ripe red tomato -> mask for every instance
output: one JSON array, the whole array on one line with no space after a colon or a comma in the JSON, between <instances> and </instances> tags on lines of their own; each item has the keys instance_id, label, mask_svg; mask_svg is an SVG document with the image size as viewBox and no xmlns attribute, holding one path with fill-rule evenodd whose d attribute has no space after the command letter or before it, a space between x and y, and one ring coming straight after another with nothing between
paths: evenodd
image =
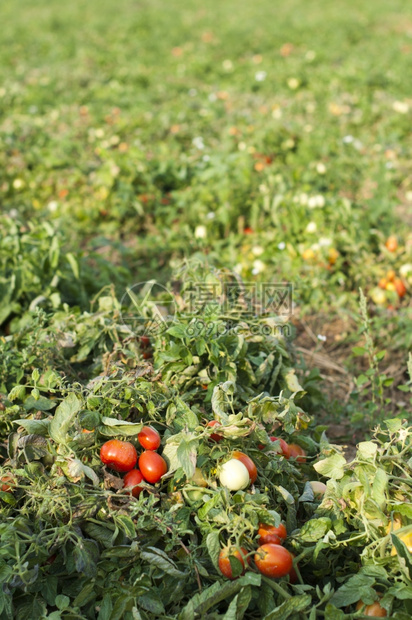
<instances>
[{"instance_id":1,"label":"ripe red tomato","mask_svg":"<svg viewBox=\"0 0 412 620\"><path fill-rule=\"evenodd\" d=\"M287 458L289 458L289 446L286 441L282 439L277 437L271 436L270 438L271 442L279 441L280 443L280 448L281 454L282 454Z\"/></svg>"},{"instance_id":2,"label":"ripe red tomato","mask_svg":"<svg viewBox=\"0 0 412 620\"><path fill-rule=\"evenodd\" d=\"M165 473L167 473L167 465L165 460L157 453L151 450L147 450L140 455L139 460L139 468L145 480L150 483L154 484L158 482Z\"/></svg>"},{"instance_id":3,"label":"ripe red tomato","mask_svg":"<svg viewBox=\"0 0 412 620\"><path fill-rule=\"evenodd\" d=\"M102 445L100 453L101 461L110 468L118 472L126 472L130 471L135 467L137 460L137 452L134 446L129 442L114 439L108 441Z\"/></svg>"},{"instance_id":4,"label":"ripe red tomato","mask_svg":"<svg viewBox=\"0 0 412 620\"><path fill-rule=\"evenodd\" d=\"M144 351L142 355L145 360L151 359L153 356L153 355L152 351Z\"/></svg>"},{"instance_id":5,"label":"ripe red tomato","mask_svg":"<svg viewBox=\"0 0 412 620\"><path fill-rule=\"evenodd\" d=\"M212 433L209 438L217 443L219 443L223 438L223 436L219 434L215 433ZM212 420L207 423L208 428L209 427L213 427L220 426L222 425L216 420Z\"/></svg>"},{"instance_id":6,"label":"ripe red tomato","mask_svg":"<svg viewBox=\"0 0 412 620\"><path fill-rule=\"evenodd\" d=\"M142 335L140 338L140 344L142 348L148 347L150 344L150 338L146 335Z\"/></svg>"},{"instance_id":7,"label":"ripe red tomato","mask_svg":"<svg viewBox=\"0 0 412 620\"><path fill-rule=\"evenodd\" d=\"M233 451L232 457L242 462L246 467L249 473L250 480L252 484L256 481L257 477L257 469L252 459L245 454L239 451Z\"/></svg>"},{"instance_id":8,"label":"ripe red tomato","mask_svg":"<svg viewBox=\"0 0 412 620\"><path fill-rule=\"evenodd\" d=\"M232 572L232 568L230 562L230 556L235 558L240 561L243 567L242 576L245 571L245 558L243 557L247 555L247 550L242 547L241 546L240 550L233 546L228 546L221 550L219 555L218 564L220 570L225 577L232 580L238 578L233 576Z\"/></svg>"},{"instance_id":9,"label":"ripe red tomato","mask_svg":"<svg viewBox=\"0 0 412 620\"><path fill-rule=\"evenodd\" d=\"M289 454L289 458L296 458L297 462L306 462L306 453L304 449L302 448L297 444L289 444L288 448Z\"/></svg>"},{"instance_id":10,"label":"ripe red tomato","mask_svg":"<svg viewBox=\"0 0 412 620\"><path fill-rule=\"evenodd\" d=\"M145 426L138 434L138 440L140 444L144 449L149 450L156 450L159 448L161 441L160 435L156 430L149 426Z\"/></svg>"},{"instance_id":11,"label":"ripe red tomato","mask_svg":"<svg viewBox=\"0 0 412 620\"><path fill-rule=\"evenodd\" d=\"M285 525L282 523L277 527L269 524L259 523L258 536L260 536L259 543L260 545L268 543L281 544L287 538L287 533Z\"/></svg>"},{"instance_id":12,"label":"ripe red tomato","mask_svg":"<svg viewBox=\"0 0 412 620\"><path fill-rule=\"evenodd\" d=\"M137 469L133 469L126 474L124 478L124 483L123 488L132 488L131 493L134 497L138 498L144 487L137 486L144 480L142 473Z\"/></svg>"},{"instance_id":13,"label":"ripe red tomato","mask_svg":"<svg viewBox=\"0 0 412 620\"><path fill-rule=\"evenodd\" d=\"M364 616L377 617L387 617L387 613L385 609L379 604L376 600L372 605L366 605L362 612ZM360 600L357 605L356 608L357 611L361 609L365 604Z\"/></svg>"},{"instance_id":14,"label":"ripe red tomato","mask_svg":"<svg viewBox=\"0 0 412 620\"><path fill-rule=\"evenodd\" d=\"M293 566L293 559L291 554L288 550L281 546L276 544L269 543L259 546L254 557L255 563L259 571L266 576L274 578L279 578L289 574Z\"/></svg>"},{"instance_id":15,"label":"ripe red tomato","mask_svg":"<svg viewBox=\"0 0 412 620\"><path fill-rule=\"evenodd\" d=\"M3 483L0 487L0 490L4 492L8 492L12 490L12 485L11 487L9 483L15 483L15 481L14 477L10 474L5 473L0 479L0 482Z\"/></svg>"}]
</instances>

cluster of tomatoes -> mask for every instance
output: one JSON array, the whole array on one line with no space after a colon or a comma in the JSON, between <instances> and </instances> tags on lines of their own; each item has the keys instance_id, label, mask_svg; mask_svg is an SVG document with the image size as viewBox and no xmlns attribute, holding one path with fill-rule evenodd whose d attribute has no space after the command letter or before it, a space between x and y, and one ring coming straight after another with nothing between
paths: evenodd
<instances>
[{"instance_id":1,"label":"cluster of tomatoes","mask_svg":"<svg viewBox=\"0 0 412 620\"><path fill-rule=\"evenodd\" d=\"M157 483L168 470L166 461L155 451L161 446L161 439L159 433L153 428L149 426L144 426L137 437L138 441L144 450L139 457L134 445L130 442L113 439L106 442L102 445L100 452L100 459L106 466L120 473L126 473L124 480L124 488L129 489L131 493L134 497L138 497L143 489L140 485L143 481L153 484Z\"/></svg>"},{"instance_id":2,"label":"cluster of tomatoes","mask_svg":"<svg viewBox=\"0 0 412 620\"><path fill-rule=\"evenodd\" d=\"M254 553L254 562L257 569L260 573L270 578L281 578L288 575L291 583L296 583L297 579L297 574L293 563L294 555L282 546L287 536L286 526L282 523L278 526L269 525L261 523L258 530L258 538L259 546L255 552L248 553L244 547L228 546L224 548L220 551L218 562L219 568L222 574L229 579L234 579L239 575L234 575L233 570L233 558L239 561L242 567L242 574L244 574L246 567L245 563L250 565L250 556Z\"/></svg>"},{"instance_id":3,"label":"cluster of tomatoes","mask_svg":"<svg viewBox=\"0 0 412 620\"><path fill-rule=\"evenodd\" d=\"M406 287L403 280L399 277L396 276L396 272L392 269L387 272L385 277L381 278L378 285L381 289L388 291L397 292L399 298L403 298L407 291Z\"/></svg>"}]
</instances>

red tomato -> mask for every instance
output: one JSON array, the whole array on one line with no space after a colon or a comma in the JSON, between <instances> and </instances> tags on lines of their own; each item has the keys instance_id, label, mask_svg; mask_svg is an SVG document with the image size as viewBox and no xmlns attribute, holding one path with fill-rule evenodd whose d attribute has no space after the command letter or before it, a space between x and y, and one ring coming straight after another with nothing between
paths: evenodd
<instances>
[{"instance_id":1,"label":"red tomato","mask_svg":"<svg viewBox=\"0 0 412 620\"><path fill-rule=\"evenodd\" d=\"M258 536L260 536L259 543L260 545L268 543L281 544L286 539L287 535L286 528L282 522L278 527L269 524L259 523Z\"/></svg>"},{"instance_id":2,"label":"red tomato","mask_svg":"<svg viewBox=\"0 0 412 620\"><path fill-rule=\"evenodd\" d=\"M274 578L279 578L289 574L293 566L293 559L291 554L288 550L281 546L276 544L269 543L263 545L258 548L254 557L255 563L259 571L266 576Z\"/></svg>"},{"instance_id":3,"label":"red tomato","mask_svg":"<svg viewBox=\"0 0 412 620\"><path fill-rule=\"evenodd\" d=\"M152 351L144 351L142 355L145 360L151 359L153 356L153 355Z\"/></svg>"},{"instance_id":4,"label":"red tomato","mask_svg":"<svg viewBox=\"0 0 412 620\"><path fill-rule=\"evenodd\" d=\"M249 473L250 480L252 484L256 481L257 477L257 470L255 465L251 458L245 454L239 451L233 451L232 457L242 462L246 467Z\"/></svg>"},{"instance_id":5,"label":"red tomato","mask_svg":"<svg viewBox=\"0 0 412 620\"><path fill-rule=\"evenodd\" d=\"M0 478L0 482L3 483L0 487L0 490L4 492L8 492L12 490L12 485L11 487L9 483L15 483L15 481L14 477L10 474L5 474Z\"/></svg>"},{"instance_id":6,"label":"red tomato","mask_svg":"<svg viewBox=\"0 0 412 620\"><path fill-rule=\"evenodd\" d=\"M131 493L134 497L138 498L144 487L137 486L144 480L142 473L137 469L133 469L126 474L124 478L124 483L123 488L132 488Z\"/></svg>"},{"instance_id":7,"label":"red tomato","mask_svg":"<svg viewBox=\"0 0 412 620\"><path fill-rule=\"evenodd\" d=\"M289 458L296 458L297 462L306 462L306 453L304 449L302 448L297 444L289 444L288 448L289 454Z\"/></svg>"},{"instance_id":8,"label":"red tomato","mask_svg":"<svg viewBox=\"0 0 412 620\"><path fill-rule=\"evenodd\" d=\"M246 558L242 557L247 555L247 550L242 547L240 550L233 546L231 547L228 546L221 550L219 555L218 564L219 568L223 575L229 579L235 579L238 577L234 577L232 573L232 568L230 562L230 556L235 558L240 561L243 567L242 576L245 571L245 559Z\"/></svg>"},{"instance_id":9,"label":"red tomato","mask_svg":"<svg viewBox=\"0 0 412 620\"><path fill-rule=\"evenodd\" d=\"M118 472L126 472L130 471L135 467L137 460L137 453L135 447L129 442L114 439L108 441L101 446L100 457L102 462L110 468Z\"/></svg>"},{"instance_id":10,"label":"red tomato","mask_svg":"<svg viewBox=\"0 0 412 620\"><path fill-rule=\"evenodd\" d=\"M271 442L279 441L280 443L280 452L287 458L289 458L289 446L286 441L282 439L277 437L271 436L270 438Z\"/></svg>"},{"instance_id":11,"label":"red tomato","mask_svg":"<svg viewBox=\"0 0 412 620\"><path fill-rule=\"evenodd\" d=\"M139 468L143 476L146 481L153 484L158 482L165 473L167 473L167 465L165 460L157 453L151 450L147 450L140 455L139 460Z\"/></svg>"},{"instance_id":12,"label":"red tomato","mask_svg":"<svg viewBox=\"0 0 412 620\"><path fill-rule=\"evenodd\" d=\"M372 605L366 605L362 612L364 616L377 617L387 617L387 613L385 609L379 604L376 600ZM360 600L356 606L356 610L360 610L365 604Z\"/></svg>"},{"instance_id":13,"label":"red tomato","mask_svg":"<svg viewBox=\"0 0 412 620\"><path fill-rule=\"evenodd\" d=\"M149 346L150 344L150 338L146 335L142 335L140 338L140 346L144 348Z\"/></svg>"},{"instance_id":14,"label":"red tomato","mask_svg":"<svg viewBox=\"0 0 412 620\"><path fill-rule=\"evenodd\" d=\"M149 426L145 426L138 434L138 440L140 444L144 449L149 450L156 450L159 448L161 441L160 435L156 430Z\"/></svg>"},{"instance_id":15,"label":"red tomato","mask_svg":"<svg viewBox=\"0 0 412 620\"><path fill-rule=\"evenodd\" d=\"M217 443L219 443L223 438L223 436L219 434L215 433L212 433L209 438ZM216 420L212 420L207 423L208 428L209 427L213 427L220 426L222 425Z\"/></svg>"},{"instance_id":16,"label":"red tomato","mask_svg":"<svg viewBox=\"0 0 412 620\"><path fill-rule=\"evenodd\" d=\"M244 234L253 234L254 231L253 230L251 227L245 227L244 230Z\"/></svg>"}]
</instances>

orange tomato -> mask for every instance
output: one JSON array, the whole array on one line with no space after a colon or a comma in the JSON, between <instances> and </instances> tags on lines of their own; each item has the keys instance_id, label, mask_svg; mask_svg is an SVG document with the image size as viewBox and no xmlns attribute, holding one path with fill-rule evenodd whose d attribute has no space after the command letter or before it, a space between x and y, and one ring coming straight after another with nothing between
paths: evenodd
<instances>
[{"instance_id":1,"label":"orange tomato","mask_svg":"<svg viewBox=\"0 0 412 620\"><path fill-rule=\"evenodd\" d=\"M389 252L394 252L396 251L398 247L398 243L397 238L395 235L390 235L392 236L389 236L385 243L385 245Z\"/></svg>"},{"instance_id":2,"label":"orange tomato","mask_svg":"<svg viewBox=\"0 0 412 620\"><path fill-rule=\"evenodd\" d=\"M376 601L370 605L366 605L362 611L364 616L377 617L387 617L387 613L385 609L379 604L380 603ZM356 608L357 611L362 609L365 604L360 600L357 605Z\"/></svg>"},{"instance_id":3,"label":"orange tomato","mask_svg":"<svg viewBox=\"0 0 412 620\"><path fill-rule=\"evenodd\" d=\"M306 462L306 453L304 449L300 446L297 444L289 444L289 458L296 458L297 462L301 463Z\"/></svg>"},{"instance_id":4,"label":"orange tomato","mask_svg":"<svg viewBox=\"0 0 412 620\"><path fill-rule=\"evenodd\" d=\"M404 297L407 291L404 282L399 278L395 278L394 283L394 285L399 297L402 298Z\"/></svg>"}]
</instances>

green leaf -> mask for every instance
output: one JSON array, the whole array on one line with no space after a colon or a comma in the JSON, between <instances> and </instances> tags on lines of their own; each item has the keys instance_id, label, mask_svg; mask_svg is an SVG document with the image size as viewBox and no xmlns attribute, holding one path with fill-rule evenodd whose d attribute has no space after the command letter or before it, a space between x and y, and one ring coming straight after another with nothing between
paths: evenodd
<instances>
[{"instance_id":1,"label":"green leaf","mask_svg":"<svg viewBox=\"0 0 412 620\"><path fill-rule=\"evenodd\" d=\"M90 540L85 540L79 539L73 551L73 558L75 562L75 567L78 572L83 574L87 577L94 577L97 570L97 561L99 556L98 551L97 542Z\"/></svg>"},{"instance_id":2,"label":"green leaf","mask_svg":"<svg viewBox=\"0 0 412 620\"><path fill-rule=\"evenodd\" d=\"M98 431L102 434L106 436L116 436L120 435L125 436L135 436L141 431L143 427L143 423L135 423L122 420L118 420L114 418L102 417L101 422L103 423L98 427Z\"/></svg>"},{"instance_id":3,"label":"green leaf","mask_svg":"<svg viewBox=\"0 0 412 620\"><path fill-rule=\"evenodd\" d=\"M316 542L325 536L326 533L331 529L332 523L330 519L326 517L320 517L322 518L312 519L305 523L299 533L299 537L302 541L307 542Z\"/></svg>"},{"instance_id":4,"label":"green leaf","mask_svg":"<svg viewBox=\"0 0 412 620\"><path fill-rule=\"evenodd\" d=\"M296 614L303 611L310 605L312 600L311 596L307 594L298 595L288 599L265 616L264 620L287 620L292 614Z\"/></svg>"},{"instance_id":5,"label":"green leaf","mask_svg":"<svg viewBox=\"0 0 412 620\"><path fill-rule=\"evenodd\" d=\"M166 333L172 336L182 340L186 340L185 339L187 335L187 329L185 325L177 324L172 326L168 329Z\"/></svg>"},{"instance_id":6,"label":"green leaf","mask_svg":"<svg viewBox=\"0 0 412 620\"><path fill-rule=\"evenodd\" d=\"M136 531L135 526L131 518L125 515L120 515L115 517L115 522L128 538L134 539L136 535Z\"/></svg>"},{"instance_id":7,"label":"green leaf","mask_svg":"<svg viewBox=\"0 0 412 620\"><path fill-rule=\"evenodd\" d=\"M36 400L32 395L28 396L23 405L26 410L30 410L33 409L41 411L48 411L56 407L56 401L51 400L45 397L41 396Z\"/></svg>"},{"instance_id":8,"label":"green leaf","mask_svg":"<svg viewBox=\"0 0 412 620\"><path fill-rule=\"evenodd\" d=\"M410 578L412 579L412 555L409 551L408 547L406 545L396 534L392 533L391 536L392 542L397 552L398 556L402 557L405 561L408 569Z\"/></svg>"},{"instance_id":9,"label":"green leaf","mask_svg":"<svg viewBox=\"0 0 412 620\"><path fill-rule=\"evenodd\" d=\"M81 408L81 400L72 392L65 398L57 408L50 425L50 435L52 439L58 443L65 443L66 441L68 431L75 419L78 412Z\"/></svg>"},{"instance_id":10,"label":"green leaf","mask_svg":"<svg viewBox=\"0 0 412 620\"><path fill-rule=\"evenodd\" d=\"M218 560L220 551L219 532L213 531L207 535L206 540L206 546L210 557L215 568L218 569Z\"/></svg>"},{"instance_id":11,"label":"green leaf","mask_svg":"<svg viewBox=\"0 0 412 620\"><path fill-rule=\"evenodd\" d=\"M386 473L382 468L378 468L376 471L371 489L372 498L378 505L384 511L386 504L386 493L388 486L388 477Z\"/></svg>"},{"instance_id":12,"label":"green leaf","mask_svg":"<svg viewBox=\"0 0 412 620\"><path fill-rule=\"evenodd\" d=\"M157 594L155 590L153 590L138 597L137 601L140 607L149 612L156 615L158 617L165 614L165 609L163 604L161 600Z\"/></svg>"},{"instance_id":13,"label":"green leaf","mask_svg":"<svg viewBox=\"0 0 412 620\"><path fill-rule=\"evenodd\" d=\"M336 453L314 464L314 469L320 474L326 477L338 480L343 477L344 473L344 467L346 464L346 459L340 454Z\"/></svg>"},{"instance_id":14,"label":"green leaf","mask_svg":"<svg viewBox=\"0 0 412 620\"><path fill-rule=\"evenodd\" d=\"M44 436L48 436L49 432L50 420L44 420L22 419L14 420L14 424L21 426L31 434L34 434Z\"/></svg>"},{"instance_id":15,"label":"green leaf","mask_svg":"<svg viewBox=\"0 0 412 620\"><path fill-rule=\"evenodd\" d=\"M377 444L371 441L365 441L358 444L357 454L357 458L364 460L373 460L376 456L378 448Z\"/></svg>"},{"instance_id":16,"label":"green leaf","mask_svg":"<svg viewBox=\"0 0 412 620\"><path fill-rule=\"evenodd\" d=\"M211 401L213 413L215 414L216 419L223 423L227 422L228 416L227 410L232 399L235 389L235 384L231 381L226 381L228 382L218 384L214 388Z\"/></svg>"},{"instance_id":17,"label":"green leaf","mask_svg":"<svg viewBox=\"0 0 412 620\"><path fill-rule=\"evenodd\" d=\"M180 466L183 470L187 478L190 479L192 478L195 472L196 465L197 459L197 453L198 439L190 439L182 438L182 439L177 449L177 457Z\"/></svg>"},{"instance_id":18,"label":"green leaf","mask_svg":"<svg viewBox=\"0 0 412 620\"><path fill-rule=\"evenodd\" d=\"M373 587L375 580L373 577L361 574L356 574L351 577L335 592L330 601L331 604L338 608L345 607L354 603L362 599L367 604L372 603L377 597L376 593Z\"/></svg>"},{"instance_id":19,"label":"green leaf","mask_svg":"<svg viewBox=\"0 0 412 620\"><path fill-rule=\"evenodd\" d=\"M26 393L26 389L25 386L21 385L17 385L12 388L8 395L8 398L10 401L19 400L23 399Z\"/></svg>"},{"instance_id":20,"label":"green leaf","mask_svg":"<svg viewBox=\"0 0 412 620\"><path fill-rule=\"evenodd\" d=\"M170 558L166 553L159 549L154 547L147 547L148 551L142 551L140 555L141 559L144 560L150 564L155 566L161 570L165 573L170 575L173 577L184 577L186 574L179 570L174 562Z\"/></svg>"},{"instance_id":21,"label":"green leaf","mask_svg":"<svg viewBox=\"0 0 412 620\"><path fill-rule=\"evenodd\" d=\"M360 376L355 379L356 384L359 388L360 387L369 381L368 377L364 374L361 374Z\"/></svg>"},{"instance_id":22,"label":"green leaf","mask_svg":"<svg viewBox=\"0 0 412 620\"><path fill-rule=\"evenodd\" d=\"M180 466L189 480L194 474L196 465L198 440L195 433L183 431L168 438L163 451L163 455L168 462L170 472L176 471Z\"/></svg>"},{"instance_id":23,"label":"green leaf","mask_svg":"<svg viewBox=\"0 0 412 620\"><path fill-rule=\"evenodd\" d=\"M64 610L68 608L70 604L70 599L68 596L60 594L62 595L56 595L55 603L56 607L60 610Z\"/></svg>"},{"instance_id":24,"label":"green leaf","mask_svg":"<svg viewBox=\"0 0 412 620\"><path fill-rule=\"evenodd\" d=\"M343 620L346 616L346 614L341 610L336 607L330 603L328 603L325 608L325 620Z\"/></svg>"},{"instance_id":25,"label":"green leaf","mask_svg":"<svg viewBox=\"0 0 412 620\"><path fill-rule=\"evenodd\" d=\"M352 353L356 356L361 356L365 354L366 352L365 348L357 346L352 348Z\"/></svg>"},{"instance_id":26,"label":"green leaf","mask_svg":"<svg viewBox=\"0 0 412 620\"><path fill-rule=\"evenodd\" d=\"M402 420L398 418L394 418L390 419L386 419L384 422L385 425L391 433L397 433L402 428L403 424Z\"/></svg>"}]
</instances>

